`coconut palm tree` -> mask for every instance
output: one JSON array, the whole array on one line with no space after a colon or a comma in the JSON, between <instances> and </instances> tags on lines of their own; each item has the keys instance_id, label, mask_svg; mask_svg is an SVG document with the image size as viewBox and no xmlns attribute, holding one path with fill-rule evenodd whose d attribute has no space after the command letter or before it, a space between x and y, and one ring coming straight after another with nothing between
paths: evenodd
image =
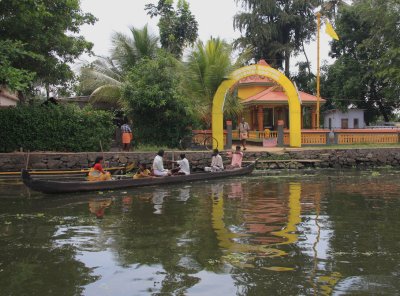
<instances>
[{"instance_id":1,"label":"coconut palm tree","mask_svg":"<svg viewBox=\"0 0 400 296\"><path fill-rule=\"evenodd\" d=\"M185 84L188 95L190 97L203 122L210 126L211 120L211 111L214 96L219 86L222 82L235 67L231 59L232 53L232 46L218 38L210 38L205 44L199 40L189 55L186 65L186 74L187 80ZM237 114L241 111L241 106L238 102L237 98L230 98L226 100L225 111L229 111L228 117Z\"/></svg>"},{"instance_id":2,"label":"coconut palm tree","mask_svg":"<svg viewBox=\"0 0 400 296\"><path fill-rule=\"evenodd\" d=\"M122 33L115 32L112 37L111 57L100 57L95 61L89 65L81 68L80 87L83 91L91 93L90 98L90 103L106 103L115 106L124 107L124 103L121 97L121 91L125 76L129 71L133 67L144 58L154 58L159 48L158 43L158 39L155 35L150 34L146 25L141 29L131 28L131 37Z\"/></svg>"}]
</instances>

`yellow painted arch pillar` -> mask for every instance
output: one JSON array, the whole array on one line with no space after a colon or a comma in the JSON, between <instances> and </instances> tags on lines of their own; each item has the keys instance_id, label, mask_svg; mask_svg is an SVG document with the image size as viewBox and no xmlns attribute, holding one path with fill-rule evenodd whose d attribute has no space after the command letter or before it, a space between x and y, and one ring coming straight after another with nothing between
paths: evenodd
<instances>
[{"instance_id":1,"label":"yellow painted arch pillar","mask_svg":"<svg viewBox=\"0 0 400 296\"><path fill-rule=\"evenodd\" d=\"M255 65L247 66L239 69L231 73L227 80L224 81L219 87L213 99L212 118L212 132L213 136L218 142L214 141L213 147L223 149L224 138L223 121L223 112L226 94L232 88L234 84L244 78L255 75L258 75L270 78L277 83L282 86L288 98L289 110L290 147L301 147L301 105L297 90L293 83L282 73L272 67L258 64Z\"/></svg>"}]
</instances>

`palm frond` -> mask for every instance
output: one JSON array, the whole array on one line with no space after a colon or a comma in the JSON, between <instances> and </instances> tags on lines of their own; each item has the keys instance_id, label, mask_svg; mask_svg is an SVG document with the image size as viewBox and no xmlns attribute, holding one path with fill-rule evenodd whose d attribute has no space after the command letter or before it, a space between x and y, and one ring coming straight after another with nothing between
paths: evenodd
<instances>
[{"instance_id":1,"label":"palm frond","mask_svg":"<svg viewBox=\"0 0 400 296\"><path fill-rule=\"evenodd\" d=\"M126 106L124 102L121 98L121 88L120 86L112 85L103 85L95 90L91 95L89 101L91 104L95 104L102 103L116 107L122 108Z\"/></svg>"}]
</instances>

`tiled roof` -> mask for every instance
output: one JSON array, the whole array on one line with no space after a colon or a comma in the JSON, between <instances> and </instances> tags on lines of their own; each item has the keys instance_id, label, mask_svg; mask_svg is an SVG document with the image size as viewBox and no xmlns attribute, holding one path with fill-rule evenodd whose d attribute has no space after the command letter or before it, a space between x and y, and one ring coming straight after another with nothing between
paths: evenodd
<instances>
[{"instance_id":1,"label":"tiled roof","mask_svg":"<svg viewBox=\"0 0 400 296\"><path fill-rule=\"evenodd\" d=\"M288 100L286 93L274 87L272 87L242 101L242 103L265 102L273 102L286 103ZM310 103L315 102L317 102L317 97L313 95L300 91L299 90L299 94L302 102ZM324 103L327 101L321 98L319 102Z\"/></svg>"}]
</instances>

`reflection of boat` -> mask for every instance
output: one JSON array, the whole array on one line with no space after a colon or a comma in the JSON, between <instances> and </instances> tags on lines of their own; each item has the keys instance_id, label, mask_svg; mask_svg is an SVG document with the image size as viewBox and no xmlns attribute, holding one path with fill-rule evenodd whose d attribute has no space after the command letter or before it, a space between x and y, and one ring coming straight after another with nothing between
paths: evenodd
<instances>
[{"instance_id":1,"label":"reflection of boat","mask_svg":"<svg viewBox=\"0 0 400 296\"><path fill-rule=\"evenodd\" d=\"M172 184L195 181L232 177L250 174L254 169L256 162L252 162L245 167L238 169L222 171L223 172L213 172L195 173L190 175L153 178L134 179L130 178L115 180L94 182L82 181L66 181L44 180L36 179L32 178L29 172L25 170L22 171L22 178L25 185L31 189L37 191L50 194L61 193L82 192L104 190L109 190L157 185Z\"/></svg>"}]
</instances>

